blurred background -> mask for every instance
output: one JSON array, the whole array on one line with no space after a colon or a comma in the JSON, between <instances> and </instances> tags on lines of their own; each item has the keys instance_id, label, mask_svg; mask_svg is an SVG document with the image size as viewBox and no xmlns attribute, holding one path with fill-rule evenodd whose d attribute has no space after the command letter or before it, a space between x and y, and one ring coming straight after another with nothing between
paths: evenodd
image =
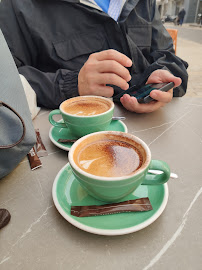
<instances>
[{"instance_id":1,"label":"blurred background","mask_svg":"<svg viewBox=\"0 0 202 270\"><path fill-rule=\"evenodd\" d=\"M202 0L157 0L157 5L162 19L169 15L169 16L173 17L177 16L182 8L184 7L184 8L186 12L184 19L184 23L193 23L198 24L200 23L200 19L202 12Z\"/></svg>"},{"instance_id":2,"label":"blurred background","mask_svg":"<svg viewBox=\"0 0 202 270\"><path fill-rule=\"evenodd\" d=\"M172 30L176 30L175 32L176 36L170 35L175 39L176 45L176 55L188 62L189 64L188 72L189 76L188 87L186 96L198 96L202 97L202 0L157 0L157 4L162 21L165 27L168 31ZM179 18L179 14L183 7L185 12L182 25L180 23Z\"/></svg>"}]
</instances>

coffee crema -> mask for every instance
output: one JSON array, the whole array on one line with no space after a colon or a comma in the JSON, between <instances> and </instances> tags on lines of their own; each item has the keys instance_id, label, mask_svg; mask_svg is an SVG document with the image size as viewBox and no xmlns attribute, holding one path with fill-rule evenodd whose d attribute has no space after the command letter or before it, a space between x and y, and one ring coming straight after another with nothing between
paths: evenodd
<instances>
[{"instance_id":1,"label":"coffee crema","mask_svg":"<svg viewBox=\"0 0 202 270\"><path fill-rule=\"evenodd\" d=\"M69 102L68 100L63 103L62 106L62 110L66 113L79 116L91 116L101 114L107 111L111 108L111 106L110 102L107 101L103 99L103 100L98 98L92 97L86 98L78 97L73 99Z\"/></svg>"},{"instance_id":2,"label":"coffee crema","mask_svg":"<svg viewBox=\"0 0 202 270\"><path fill-rule=\"evenodd\" d=\"M90 142L85 145L78 150L74 156L74 160L78 167L84 171L91 174L99 176L108 177L118 177L125 176L129 175L133 173L142 166L143 160L142 154L138 148L134 145L127 142L114 139L101 139L96 141Z\"/></svg>"}]
</instances>

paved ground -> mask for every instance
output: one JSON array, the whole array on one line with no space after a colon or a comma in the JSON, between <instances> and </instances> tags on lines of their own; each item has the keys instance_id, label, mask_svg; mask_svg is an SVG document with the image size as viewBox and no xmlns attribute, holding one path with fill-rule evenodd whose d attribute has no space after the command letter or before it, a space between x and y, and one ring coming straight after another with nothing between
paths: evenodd
<instances>
[{"instance_id":1,"label":"paved ground","mask_svg":"<svg viewBox=\"0 0 202 270\"><path fill-rule=\"evenodd\" d=\"M165 23L164 26L173 29L177 29L179 37L184 39L196 42L202 44L202 27L196 24L183 24L183 26L179 26L175 25L172 23Z\"/></svg>"},{"instance_id":2,"label":"paved ground","mask_svg":"<svg viewBox=\"0 0 202 270\"><path fill-rule=\"evenodd\" d=\"M178 56L188 62L189 64L188 72L189 76L188 87L186 96L202 97L202 43L196 42L191 41L184 37L182 39L182 34L179 33L179 35L177 45L177 56ZM179 32L181 32L185 29L189 29L191 30L195 28L195 27L187 25L183 25ZM197 34L202 36L202 30L200 27ZM169 27L170 29L170 25L165 25L165 27Z\"/></svg>"}]
</instances>

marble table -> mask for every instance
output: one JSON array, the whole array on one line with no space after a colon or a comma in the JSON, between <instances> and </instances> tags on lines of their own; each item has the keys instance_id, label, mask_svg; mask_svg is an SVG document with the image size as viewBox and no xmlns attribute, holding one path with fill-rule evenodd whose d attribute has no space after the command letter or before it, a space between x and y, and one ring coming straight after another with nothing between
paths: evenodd
<instances>
[{"instance_id":1,"label":"marble table","mask_svg":"<svg viewBox=\"0 0 202 270\"><path fill-rule=\"evenodd\" d=\"M162 159L170 165L172 171L178 175L178 179L170 179L168 183L169 196L167 204L163 212L155 221L145 228L136 232L117 236L106 236L93 234L77 228L64 219L57 210L52 200L52 188L54 180L58 172L68 161L68 152L58 148L49 140L49 131L51 127L48 121L48 111L43 109L34 121L35 128L39 128L42 139L48 151L48 156L41 158L43 166L32 172L26 157L12 173L0 181L0 208L5 208L9 210L12 217L10 223L0 231L0 270L18 269L23 270L40 269L44 270L65 269L80 269L84 270L107 269L145 270L150 269L158 270L167 269L191 269L198 270L202 267L202 176L201 172L202 156L202 98L175 98L170 104L156 112L149 114L136 114L128 112L120 106L115 107L115 116L121 115L126 117L125 123L129 132L141 138L149 145L154 159Z\"/></svg>"}]
</instances>

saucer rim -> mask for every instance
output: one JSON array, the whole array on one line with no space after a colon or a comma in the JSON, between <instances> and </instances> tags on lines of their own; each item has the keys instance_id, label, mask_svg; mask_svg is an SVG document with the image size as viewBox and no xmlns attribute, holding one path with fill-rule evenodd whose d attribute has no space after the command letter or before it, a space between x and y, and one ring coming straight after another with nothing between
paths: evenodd
<instances>
[{"instance_id":1,"label":"saucer rim","mask_svg":"<svg viewBox=\"0 0 202 270\"><path fill-rule=\"evenodd\" d=\"M52 135L52 130L57 127L53 126L52 126L49 131L49 138L54 145L63 150L68 151L69 151L71 147L61 145L61 144L54 140L53 136ZM119 120L114 120L120 122L124 128L125 131L123 132L128 133L128 129L126 125L123 121ZM61 122L63 121L62 119L57 122Z\"/></svg>"},{"instance_id":2,"label":"saucer rim","mask_svg":"<svg viewBox=\"0 0 202 270\"><path fill-rule=\"evenodd\" d=\"M70 166L69 162L64 166L63 166L57 174L54 181L52 188L52 195L55 206L60 214L71 224L76 227L84 231L98 235L112 236L123 235L131 233L136 232L145 228L154 222L163 212L164 211L168 201L169 194L168 185L167 183L163 184L164 190L164 197L159 209L149 218L143 222L137 225L133 226L129 228L119 229L101 229L85 225L72 218L71 215L68 214L63 210L58 201L56 190L58 181L61 174L66 167Z\"/></svg>"}]
</instances>

